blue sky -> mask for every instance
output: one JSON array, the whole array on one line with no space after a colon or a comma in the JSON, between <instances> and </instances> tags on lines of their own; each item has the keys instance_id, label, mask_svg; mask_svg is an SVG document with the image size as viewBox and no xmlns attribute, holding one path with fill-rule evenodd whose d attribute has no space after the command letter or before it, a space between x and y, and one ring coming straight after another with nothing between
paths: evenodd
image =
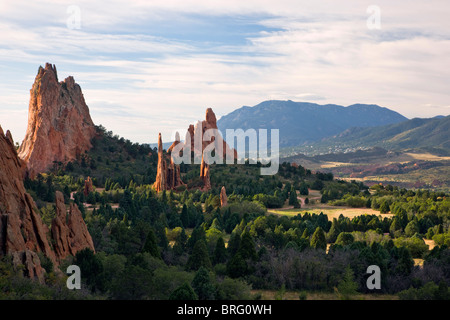
<instances>
[{"instance_id":1,"label":"blue sky","mask_svg":"<svg viewBox=\"0 0 450 320\"><path fill-rule=\"evenodd\" d=\"M269 99L303 101L349 105L356 103L377 104L397 111L409 118L448 115L450 108L450 7L447 1L389 1L333 0L301 1L297 0L221 1L204 0L194 1L167 0L141 1L12 1L0 0L0 126L11 130L15 140L21 142L26 130L29 92L39 66L49 62L56 65L60 81L71 74L81 86L94 122L134 142L155 142L160 131L166 141L172 140L176 130L185 130L188 125L204 118L205 108L212 107L218 118L244 105L252 106ZM380 29L369 29L366 22L372 15L366 10L372 4L380 9ZM80 23L80 29L68 28L76 17Z\"/></svg>"}]
</instances>

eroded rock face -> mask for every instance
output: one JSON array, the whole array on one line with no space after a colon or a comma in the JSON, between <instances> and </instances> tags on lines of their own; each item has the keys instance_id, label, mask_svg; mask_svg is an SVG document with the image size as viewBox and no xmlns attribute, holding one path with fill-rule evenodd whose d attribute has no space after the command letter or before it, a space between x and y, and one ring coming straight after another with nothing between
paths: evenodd
<instances>
[{"instance_id":1,"label":"eroded rock face","mask_svg":"<svg viewBox=\"0 0 450 320\"><path fill-rule=\"evenodd\" d=\"M35 252L28 250L22 251L16 251L11 253L12 261L15 266L23 265L24 269L24 275L32 279L36 279L43 284L45 271L41 265L39 256Z\"/></svg>"},{"instance_id":2,"label":"eroded rock face","mask_svg":"<svg viewBox=\"0 0 450 320\"><path fill-rule=\"evenodd\" d=\"M33 178L38 173L47 171L52 167L54 161L65 163L74 160L82 153L92 147L91 140L95 135L95 128L80 87L70 75L64 81L58 82L56 67L47 63L44 68L40 67L30 93L28 126L25 137L19 149L18 156L26 162L29 175Z\"/></svg>"},{"instance_id":3,"label":"eroded rock face","mask_svg":"<svg viewBox=\"0 0 450 320\"><path fill-rule=\"evenodd\" d=\"M226 189L224 185L221 189L220 196L221 207L223 207L227 205L227 200L228 200L226 192Z\"/></svg>"},{"instance_id":4,"label":"eroded rock face","mask_svg":"<svg viewBox=\"0 0 450 320\"><path fill-rule=\"evenodd\" d=\"M79 251L88 248L95 252L92 238L88 231L87 227L76 204L71 203L68 212L64 203L64 197L62 193L56 190L55 203L56 201L56 216L52 222L51 232L55 250L56 258L60 261L70 255L74 256Z\"/></svg>"},{"instance_id":5,"label":"eroded rock face","mask_svg":"<svg viewBox=\"0 0 450 320\"><path fill-rule=\"evenodd\" d=\"M218 130L217 123L215 114L211 108L208 108L206 111L205 120L197 124L191 137L192 150L194 150L194 140L197 135L201 136L202 144L202 150L200 151L202 155L202 161L201 165L200 176L204 183L203 191L204 189L206 191L211 189L209 165L205 162L204 157L204 149L214 142L219 147L221 143L222 147L222 158L226 160L226 155L229 154L233 155L233 159L237 159L237 151L229 147L229 146L219 133L210 139L205 139L204 135L207 130ZM195 150L195 152L199 153L199 150Z\"/></svg>"},{"instance_id":6,"label":"eroded rock face","mask_svg":"<svg viewBox=\"0 0 450 320\"><path fill-rule=\"evenodd\" d=\"M157 173L156 180L154 184L154 189L158 192L165 190L172 190L179 186L184 184L181 178L180 169L179 165L174 164L173 160L170 156L170 154L164 154L161 134L159 134L158 141L158 156ZM176 142L180 143L178 138Z\"/></svg>"},{"instance_id":7,"label":"eroded rock face","mask_svg":"<svg viewBox=\"0 0 450 320\"><path fill-rule=\"evenodd\" d=\"M37 257L36 253L41 252L51 260L56 263L56 258L47 239L46 230L38 213L34 202L30 195L26 192L23 184L24 164L18 157L11 138L4 135L3 131L0 126L0 235L0 256L5 255L13 255L13 262L23 264L25 268L25 274L34 278L43 279L43 270Z\"/></svg>"},{"instance_id":8,"label":"eroded rock face","mask_svg":"<svg viewBox=\"0 0 450 320\"><path fill-rule=\"evenodd\" d=\"M93 182L91 178L89 176L85 181L84 188L83 192L85 196L87 196L92 192L94 191L93 184Z\"/></svg>"},{"instance_id":9,"label":"eroded rock face","mask_svg":"<svg viewBox=\"0 0 450 320\"><path fill-rule=\"evenodd\" d=\"M211 189L210 174L210 169L209 165L205 162L204 157L204 153L202 156L202 159L200 171L200 177L203 181L204 185L203 186L203 190L206 191Z\"/></svg>"},{"instance_id":10,"label":"eroded rock face","mask_svg":"<svg viewBox=\"0 0 450 320\"><path fill-rule=\"evenodd\" d=\"M227 154L232 156L236 160L238 156L236 150L229 147L229 146L217 130L210 138L206 137L205 134L209 129L218 130L217 121L215 114L211 108L207 108L205 118L203 121L198 121L195 125L191 124L188 128L184 144L190 141L190 149L194 156L201 160L200 177L202 180L204 185L202 189L206 191L211 189L210 176L210 170L207 161L205 161L204 152L206 148L214 142L219 149L222 148L222 158L225 159ZM178 137L167 151L171 152L180 142Z\"/></svg>"},{"instance_id":11,"label":"eroded rock face","mask_svg":"<svg viewBox=\"0 0 450 320\"><path fill-rule=\"evenodd\" d=\"M44 271L40 263L38 253L41 253L51 260L56 267L61 261L69 255L75 255L78 251L87 247L95 252L93 242L80 212L75 204L71 204L67 215L63 194L57 190L56 195L56 216L52 223L51 239L54 244L53 248L49 240L49 232L47 226L42 221L32 197L25 191L23 180L25 166L22 160L18 157L10 134L5 135L0 126L0 256L8 255L12 257L12 261L16 266L23 265L24 269L24 275L44 282Z\"/></svg>"}]
</instances>

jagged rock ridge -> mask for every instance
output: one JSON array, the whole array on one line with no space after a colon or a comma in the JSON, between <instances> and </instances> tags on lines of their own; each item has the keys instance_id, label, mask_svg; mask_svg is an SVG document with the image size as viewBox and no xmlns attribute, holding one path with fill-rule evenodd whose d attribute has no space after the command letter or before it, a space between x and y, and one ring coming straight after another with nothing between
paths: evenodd
<instances>
[{"instance_id":1,"label":"jagged rock ridge","mask_svg":"<svg viewBox=\"0 0 450 320\"><path fill-rule=\"evenodd\" d=\"M211 108L207 108L205 118L203 121L198 121L195 127L193 124L189 125L186 135L186 141L184 142L180 142L179 136L177 132L177 137L174 142L168 150L170 154L179 143L185 144L189 139L190 143L190 149L194 156L201 158L200 178L203 180L203 190L207 191L207 190L211 189L210 176L210 169L209 164L205 161L204 152L205 148L209 146L211 143L215 142L216 146L222 146L222 157L225 158L227 154L233 155L233 159L237 159L237 151L229 147L229 146L219 133L209 139L204 139L204 135L206 131L211 129L218 130L216 117L215 114ZM194 143L197 141L202 141L200 143Z\"/></svg>"},{"instance_id":2,"label":"jagged rock ridge","mask_svg":"<svg viewBox=\"0 0 450 320\"><path fill-rule=\"evenodd\" d=\"M71 75L59 83L55 65L47 63L44 68L40 67L30 92L29 113L27 131L18 153L19 157L26 162L29 175L33 178L36 174L49 170L53 165L54 161L65 163L75 159L82 153L92 147L91 140L95 135L96 130L80 87Z\"/></svg>"}]
</instances>

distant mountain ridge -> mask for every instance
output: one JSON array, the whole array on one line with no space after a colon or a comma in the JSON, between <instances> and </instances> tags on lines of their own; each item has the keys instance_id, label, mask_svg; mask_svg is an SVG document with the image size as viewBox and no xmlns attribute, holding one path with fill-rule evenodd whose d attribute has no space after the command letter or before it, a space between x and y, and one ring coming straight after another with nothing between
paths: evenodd
<instances>
[{"instance_id":1,"label":"distant mountain ridge","mask_svg":"<svg viewBox=\"0 0 450 320\"><path fill-rule=\"evenodd\" d=\"M341 133L332 138L323 141L324 144L335 144L345 145L353 147L370 146L376 146L391 149L422 148L435 148L450 149L450 116L444 117L436 117L427 119L421 118L416 118L396 124L389 125L372 128L352 128Z\"/></svg>"},{"instance_id":2,"label":"distant mountain ridge","mask_svg":"<svg viewBox=\"0 0 450 320\"><path fill-rule=\"evenodd\" d=\"M395 111L376 105L356 104L345 107L333 104L320 105L314 103L273 100L269 100L252 107L244 106L220 118L217 123L219 128L223 133L228 129L280 129L280 147L296 146L318 141L338 134L352 127L372 127L398 123L408 119Z\"/></svg>"}]
</instances>

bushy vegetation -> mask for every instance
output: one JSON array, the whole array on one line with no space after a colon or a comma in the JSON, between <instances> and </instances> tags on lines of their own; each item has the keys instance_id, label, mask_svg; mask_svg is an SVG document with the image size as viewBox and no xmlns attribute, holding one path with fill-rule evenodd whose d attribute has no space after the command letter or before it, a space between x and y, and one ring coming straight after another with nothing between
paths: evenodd
<instances>
[{"instance_id":1,"label":"bushy vegetation","mask_svg":"<svg viewBox=\"0 0 450 320\"><path fill-rule=\"evenodd\" d=\"M199 170L198 165L182 166L183 179L189 188L156 193L152 187L156 173L156 151L146 146L132 144L99 127L99 137L95 140L93 150L74 162L65 166L55 165L55 171L24 182L26 187L36 201L45 224L49 224L54 214L54 191L63 191L66 202L73 201L79 206L94 242L96 255L84 249L68 262L82 266L84 297L119 299L254 299L251 290L293 290L304 293L310 291L338 292L340 298L349 298L354 294L372 292L366 288L366 270L369 265L378 265L383 273L380 293L398 294L400 298L446 298L447 287L450 283L450 255L449 242L450 202L448 194L419 190L409 190L379 185L369 188L360 183L335 180L331 174L314 173L300 166L282 163L278 175L262 177L259 173L260 165L212 165L211 170L212 190L205 192L196 187ZM331 220L325 214L305 213L288 217L268 214L267 209L286 206L300 209L300 198L308 197L311 190L321 191L321 202L339 206L372 208L380 211L380 215L361 215L351 219L342 215ZM2 298L20 298L20 283L36 286L26 298L53 297L59 292L62 300L77 294L54 288L59 280L49 271L45 286L16 277L5 262L0 267L0 294ZM221 186L227 187L228 205L221 208L219 194ZM84 193L84 181L88 176L92 178L95 189L88 194ZM430 251L423 239L434 240L437 247ZM423 259L423 266L415 266L413 259Z\"/></svg>"}]
</instances>

